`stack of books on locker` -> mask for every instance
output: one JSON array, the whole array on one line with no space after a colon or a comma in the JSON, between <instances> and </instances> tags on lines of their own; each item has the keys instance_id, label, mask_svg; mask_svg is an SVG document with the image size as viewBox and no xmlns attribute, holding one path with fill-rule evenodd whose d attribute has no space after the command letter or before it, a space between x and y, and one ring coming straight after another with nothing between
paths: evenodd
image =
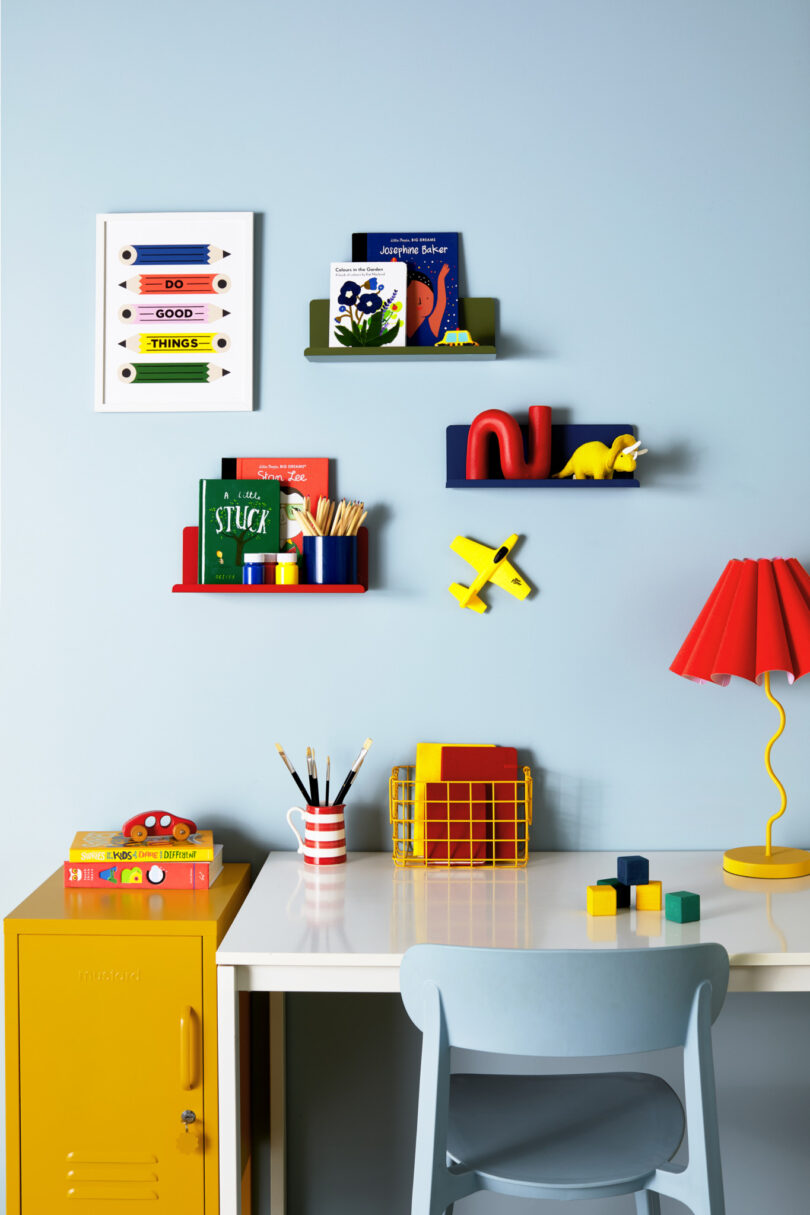
<instances>
[{"instance_id":1,"label":"stack of books on locker","mask_svg":"<svg viewBox=\"0 0 810 1215\"><path fill-rule=\"evenodd\" d=\"M139 890L206 891L215 883L223 868L223 844L215 844L211 830L196 830L185 839L178 840L169 835L151 835L137 843L120 831L78 831L75 836L63 867L65 888Z\"/></svg>"}]
</instances>

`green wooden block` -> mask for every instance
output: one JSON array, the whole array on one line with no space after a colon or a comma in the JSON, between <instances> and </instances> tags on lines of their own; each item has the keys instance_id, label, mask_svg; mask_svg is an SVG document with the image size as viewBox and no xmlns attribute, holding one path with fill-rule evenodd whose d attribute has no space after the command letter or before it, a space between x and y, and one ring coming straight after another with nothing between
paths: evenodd
<instances>
[{"instance_id":1,"label":"green wooden block","mask_svg":"<svg viewBox=\"0 0 810 1215\"><path fill-rule=\"evenodd\" d=\"M700 920L700 895L695 893L686 891L668 892L665 897L665 916L667 920L679 923L685 923Z\"/></svg>"},{"instance_id":2,"label":"green wooden block","mask_svg":"<svg viewBox=\"0 0 810 1215\"><path fill-rule=\"evenodd\" d=\"M630 908L630 887L620 881L616 876L604 879L599 879L596 885L610 884L616 889L617 901L617 909L626 908Z\"/></svg>"}]
</instances>

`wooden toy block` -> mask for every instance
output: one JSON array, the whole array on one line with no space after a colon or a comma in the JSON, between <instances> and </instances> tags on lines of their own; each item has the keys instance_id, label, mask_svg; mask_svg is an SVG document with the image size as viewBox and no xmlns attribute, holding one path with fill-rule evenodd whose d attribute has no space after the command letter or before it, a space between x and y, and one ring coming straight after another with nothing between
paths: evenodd
<instances>
[{"instance_id":1,"label":"wooden toy block","mask_svg":"<svg viewBox=\"0 0 810 1215\"><path fill-rule=\"evenodd\" d=\"M617 896L615 888L610 885L592 885L587 887L587 911L590 916L602 916L615 915L617 908Z\"/></svg>"},{"instance_id":2,"label":"wooden toy block","mask_svg":"<svg viewBox=\"0 0 810 1215\"><path fill-rule=\"evenodd\" d=\"M647 911L660 911L663 905L662 898L662 882L653 880L647 883L636 885L636 909Z\"/></svg>"},{"instance_id":3,"label":"wooden toy block","mask_svg":"<svg viewBox=\"0 0 810 1215\"><path fill-rule=\"evenodd\" d=\"M627 885L641 885L649 883L649 861L644 857L637 855L617 857L617 876L619 881Z\"/></svg>"},{"instance_id":4,"label":"wooden toy block","mask_svg":"<svg viewBox=\"0 0 810 1215\"><path fill-rule=\"evenodd\" d=\"M598 880L597 885L611 885L615 888L617 897L617 909L630 908L630 886L620 882L618 878L613 877Z\"/></svg>"},{"instance_id":5,"label":"wooden toy block","mask_svg":"<svg viewBox=\"0 0 810 1215\"><path fill-rule=\"evenodd\" d=\"M678 923L687 923L700 920L700 897L697 893L685 891L667 892L665 900L665 911L666 919Z\"/></svg>"}]
</instances>

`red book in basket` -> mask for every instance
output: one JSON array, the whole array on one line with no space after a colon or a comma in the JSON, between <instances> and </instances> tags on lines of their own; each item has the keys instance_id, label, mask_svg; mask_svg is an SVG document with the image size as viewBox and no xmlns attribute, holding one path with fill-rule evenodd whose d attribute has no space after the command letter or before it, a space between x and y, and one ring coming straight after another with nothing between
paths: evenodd
<instances>
[{"instance_id":1,"label":"red book in basket","mask_svg":"<svg viewBox=\"0 0 810 1215\"><path fill-rule=\"evenodd\" d=\"M179 861L167 862L123 862L112 864L105 862L78 863L70 861L65 862L63 868L65 888L141 890L152 891L157 889L179 891L207 890L214 884L223 869L222 844L214 847L214 859L208 862Z\"/></svg>"},{"instance_id":2,"label":"red book in basket","mask_svg":"<svg viewBox=\"0 0 810 1215\"><path fill-rule=\"evenodd\" d=\"M487 786L483 783L466 781L450 782L426 782L425 819L425 854L427 859L465 865L485 863L488 855L487 843L490 802Z\"/></svg>"},{"instance_id":3,"label":"red book in basket","mask_svg":"<svg viewBox=\"0 0 810 1215\"><path fill-rule=\"evenodd\" d=\"M492 841L491 856L496 860L515 860L525 845L525 797L521 787L516 784L518 777L517 750L512 747L448 747L442 750L441 774L444 781L487 781L485 797L487 802L485 818L491 820L491 831L486 833Z\"/></svg>"}]
</instances>

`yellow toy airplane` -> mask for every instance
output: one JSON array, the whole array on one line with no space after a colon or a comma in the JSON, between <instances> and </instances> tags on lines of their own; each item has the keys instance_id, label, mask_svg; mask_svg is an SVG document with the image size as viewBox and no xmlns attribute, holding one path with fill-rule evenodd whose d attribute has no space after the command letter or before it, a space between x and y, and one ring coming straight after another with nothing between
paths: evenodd
<instances>
[{"instance_id":1,"label":"yellow toy airplane","mask_svg":"<svg viewBox=\"0 0 810 1215\"><path fill-rule=\"evenodd\" d=\"M487 605L477 594L487 582L491 581L517 598L523 600L530 594L532 588L505 558L519 539L514 533L497 550L458 535L451 545L451 549L471 564L478 573L469 588L454 582L449 588L450 593L457 599L461 607L483 614L487 609Z\"/></svg>"}]
</instances>

